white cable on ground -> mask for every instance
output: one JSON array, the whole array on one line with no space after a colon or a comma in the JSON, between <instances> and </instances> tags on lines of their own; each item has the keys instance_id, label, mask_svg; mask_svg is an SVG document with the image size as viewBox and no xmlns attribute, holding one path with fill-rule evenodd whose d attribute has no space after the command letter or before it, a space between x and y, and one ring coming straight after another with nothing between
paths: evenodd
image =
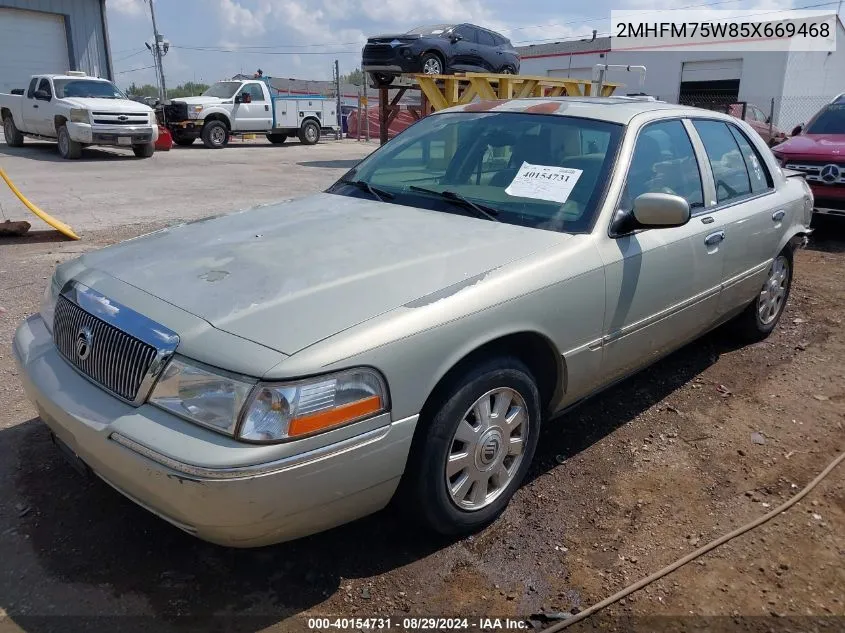
<instances>
[{"instance_id":1,"label":"white cable on ground","mask_svg":"<svg viewBox=\"0 0 845 633\"><path fill-rule=\"evenodd\" d=\"M814 488L837 466L845 459L845 451L836 458L814 479L802 490L777 508L747 524L711 542L647 577L640 580L611 596L568 619L544 629L544 633L554 633L574 624L588 617L665 576L702 555L743 534L761 525L789 509L804 497Z\"/></svg>"}]
</instances>

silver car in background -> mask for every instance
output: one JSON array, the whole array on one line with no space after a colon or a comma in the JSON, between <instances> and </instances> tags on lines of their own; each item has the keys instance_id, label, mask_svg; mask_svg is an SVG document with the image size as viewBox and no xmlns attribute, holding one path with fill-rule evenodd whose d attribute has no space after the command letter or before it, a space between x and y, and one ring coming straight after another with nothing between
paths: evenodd
<instances>
[{"instance_id":1,"label":"silver car in background","mask_svg":"<svg viewBox=\"0 0 845 633\"><path fill-rule=\"evenodd\" d=\"M731 319L750 341L768 336L783 312L793 274L793 249L806 241L814 199L805 182L781 171L767 147L748 125L727 115L674 105L625 99L558 98L479 102L429 115L365 159L328 190L308 198L169 228L86 255L58 267L46 291L42 310L19 326L13 346L27 394L60 446L129 498L200 539L243 548L294 539L376 512L395 497L424 524L441 533L456 535L478 530L500 515L530 466L544 421Z\"/></svg>"}]
</instances>

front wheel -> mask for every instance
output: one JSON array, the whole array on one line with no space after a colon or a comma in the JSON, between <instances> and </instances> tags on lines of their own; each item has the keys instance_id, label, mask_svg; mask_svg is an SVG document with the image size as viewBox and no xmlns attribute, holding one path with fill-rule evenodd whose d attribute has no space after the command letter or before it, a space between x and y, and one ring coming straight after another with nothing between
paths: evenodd
<instances>
[{"instance_id":1,"label":"front wheel","mask_svg":"<svg viewBox=\"0 0 845 633\"><path fill-rule=\"evenodd\" d=\"M77 159L81 157L82 144L71 139L67 127L63 125L58 128L57 136L58 148L59 154L65 159Z\"/></svg>"},{"instance_id":2,"label":"front wheel","mask_svg":"<svg viewBox=\"0 0 845 633\"><path fill-rule=\"evenodd\" d=\"M769 336L776 326L785 308L790 292L793 273L793 253L791 247L786 247L771 263L768 269L767 276L758 296L754 300L736 320L735 324L740 335L748 341L759 341Z\"/></svg>"},{"instance_id":3,"label":"front wheel","mask_svg":"<svg viewBox=\"0 0 845 633\"><path fill-rule=\"evenodd\" d=\"M4 136L7 144L11 147L21 147L24 143L24 135L17 129L11 114L5 118L3 127L4 131Z\"/></svg>"},{"instance_id":4,"label":"front wheel","mask_svg":"<svg viewBox=\"0 0 845 633\"><path fill-rule=\"evenodd\" d=\"M229 131L225 123L218 120L214 120L206 123L202 128L201 137L204 144L207 148L214 149L219 149L225 147L229 141Z\"/></svg>"},{"instance_id":5,"label":"front wheel","mask_svg":"<svg viewBox=\"0 0 845 633\"><path fill-rule=\"evenodd\" d=\"M500 74L516 74L515 70L512 66L508 65L508 66L503 67L500 72Z\"/></svg>"},{"instance_id":6,"label":"front wheel","mask_svg":"<svg viewBox=\"0 0 845 633\"><path fill-rule=\"evenodd\" d=\"M302 143L308 145L314 145L319 141L320 135L320 128L315 121L310 120L303 123L299 133L299 138Z\"/></svg>"},{"instance_id":7,"label":"front wheel","mask_svg":"<svg viewBox=\"0 0 845 633\"><path fill-rule=\"evenodd\" d=\"M540 398L534 377L519 359L500 357L483 361L457 378L442 400L436 404L429 420L421 420L420 437L416 437L406 472L409 481L400 491L412 512L433 530L444 535L460 535L474 532L492 522L502 513L527 472L536 448L541 422Z\"/></svg>"},{"instance_id":8,"label":"front wheel","mask_svg":"<svg viewBox=\"0 0 845 633\"><path fill-rule=\"evenodd\" d=\"M423 74L434 75L439 75L444 74L444 69L443 64L439 57L433 53L429 53L424 55L421 61L422 65Z\"/></svg>"},{"instance_id":9,"label":"front wheel","mask_svg":"<svg viewBox=\"0 0 845 633\"><path fill-rule=\"evenodd\" d=\"M133 151L135 156L139 158L148 158L153 156L155 149L154 143L147 143L141 144L133 145Z\"/></svg>"}]
</instances>

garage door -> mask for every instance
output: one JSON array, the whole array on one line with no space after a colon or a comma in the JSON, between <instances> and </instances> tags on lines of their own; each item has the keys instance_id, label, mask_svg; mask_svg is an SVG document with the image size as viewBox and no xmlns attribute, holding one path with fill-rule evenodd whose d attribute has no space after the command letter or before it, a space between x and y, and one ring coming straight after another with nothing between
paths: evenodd
<instances>
[{"instance_id":1,"label":"garage door","mask_svg":"<svg viewBox=\"0 0 845 633\"><path fill-rule=\"evenodd\" d=\"M0 8L0 92L7 93L13 88L26 88L31 74L52 73L63 73L70 69L69 65L67 39L63 15L14 9Z\"/></svg>"},{"instance_id":2,"label":"garage door","mask_svg":"<svg viewBox=\"0 0 845 633\"><path fill-rule=\"evenodd\" d=\"M740 80L742 71L742 59L724 59L722 60L713 60L689 62L683 62L682 73L682 82L716 81L731 80Z\"/></svg>"}]
</instances>

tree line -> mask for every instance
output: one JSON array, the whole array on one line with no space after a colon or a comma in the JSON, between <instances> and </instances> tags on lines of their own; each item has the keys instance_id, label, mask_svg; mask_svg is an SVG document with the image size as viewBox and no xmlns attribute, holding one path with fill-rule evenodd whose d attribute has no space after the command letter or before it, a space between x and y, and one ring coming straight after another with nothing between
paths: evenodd
<instances>
[{"instance_id":1,"label":"tree line","mask_svg":"<svg viewBox=\"0 0 845 633\"><path fill-rule=\"evenodd\" d=\"M194 82L187 82L167 90L168 98L177 98L200 95L210 87L207 84ZM134 82L126 89L127 95L147 97L159 97L159 91L156 86L149 84L144 84L139 86Z\"/></svg>"}]
</instances>

